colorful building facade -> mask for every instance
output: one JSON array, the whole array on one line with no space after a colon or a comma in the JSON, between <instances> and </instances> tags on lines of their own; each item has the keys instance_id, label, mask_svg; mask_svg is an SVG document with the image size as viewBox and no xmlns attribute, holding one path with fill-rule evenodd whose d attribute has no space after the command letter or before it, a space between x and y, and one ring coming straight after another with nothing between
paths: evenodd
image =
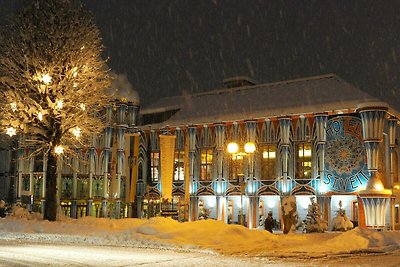
<instances>
[{"instance_id":1,"label":"colorful building facade","mask_svg":"<svg viewBox=\"0 0 400 267\"><path fill-rule=\"evenodd\" d=\"M159 181L163 179L159 159L163 157L159 136L172 134L176 139L172 185L174 209L179 211L180 217L195 221L206 217L230 223L243 224L250 228L258 227L269 211L279 220L281 213L281 199L286 196L295 196L299 221L304 220L310 203L310 196L316 196L325 220L330 224L341 202L349 218L357 225L374 228L399 228L398 169L398 110L361 91L334 75L325 75L308 78L269 84L257 84L243 77L225 80L225 88L198 94L165 98L141 111L143 124L140 129L148 142L151 174L144 193L147 203L158 203L164 189ZM370 190L373 185L367 184L372 174L379 177L385 189L391 190L389 195ZM238 150L234 153L228 153L230 143L236 143ZM372 210L379 210L379 214L365 215ZM248 144L253 145L253 150L245 151ZM371 217L383 217L372 221Z\"/></svg>"},{"instance_id":2,"label":"colorful building facade","mask_svg":"<svg viewBox=\"0 0 400 267\"><path fill-rule=\"evenodd\" d=\"M280 223L282 197L295 196L299 222L305 218L311 196L316 197L325 219L330 224L341 202L348 216L357 226L399 229L399 187L398 128L399 112L395 107L356 88L333 74L267 84L257 84L248 78L240 77L224 80L224 88L197 94L165 98L139 110L138 98L121 97L120 101L106 108L107 127L102 135L97 136L90 145L76 151L76 156L60 159L58 176L60 204L65 214L75 218L85 216L110 217L114 218L135 217L171 216L181 221L209 218L256 228L270 211ZM32 209L41 211L44 203L45 160L41 157L29 158L29 147L21 146L16 155L15 196L20 200L33 197ZM382 182L384 192L375 189L371 181L377 179ZM228 145L236 143L236 151L229 150Z\"/></svg>"}]
</instances>

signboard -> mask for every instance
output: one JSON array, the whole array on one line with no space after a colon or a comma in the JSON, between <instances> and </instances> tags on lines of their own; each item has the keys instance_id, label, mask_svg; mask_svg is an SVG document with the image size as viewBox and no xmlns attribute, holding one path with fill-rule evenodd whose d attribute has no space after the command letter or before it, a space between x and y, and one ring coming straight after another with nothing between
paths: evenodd
<instances>
[{"instance_id":1,"label":"signboard","mask_svg":"<svg viewBox=\"0 0 400 267\"><path fill-rule=\"evenodd\" d=\"M171 135L159 135L160 140L161 172L161 191L162 199L167 200L172 203L172 188L174 172L175 148L175 136Z\"/></svg>"},{"instance_id":2,"label":"signboard","mask_svg":"<svg viewBox=\"0 0 400 267\"><path fill-rule=\"evenodd\" d=\"M162 210L161 212L161 216L166 217L171 217L178 216L178 211L176 210Z\"/></svg>"},{"instance_id":3,"label":"signboard","mask_svg":"<svg viewBox=\"0 0 400 267\"><path fill-rule=\"evenodd\" d=\"M367 167L366 152L362 137L362 123L360 117L344 115L330 118L327 123L326 134L325 161L325 173L323 182L329 191L348 193L358 191L365 186L369 178L369 173Z\"/></svg>"}]
</instances>

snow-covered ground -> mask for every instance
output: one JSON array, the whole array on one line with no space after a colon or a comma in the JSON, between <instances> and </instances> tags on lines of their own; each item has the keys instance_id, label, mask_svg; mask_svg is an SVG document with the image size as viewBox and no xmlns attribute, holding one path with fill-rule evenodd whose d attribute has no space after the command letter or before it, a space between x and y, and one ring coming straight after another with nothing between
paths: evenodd
<instances>
[{"instance_id":1,"label":"snow-covered ground","mask_svg":"<svg viewBox=\"0 0 400 267\"><path fill-rule=\"evenodd\" d=\"M324 258L339 255L350 255L368 253L390 253L398 255L400 250L400 231L377 231L357 228L346 232L334 232L310 234L292 233L287 235L279 234L272 234L264 230L258 229L251 230L239 225L229 225L213 220L203 220L192 222L180 223L172 219L158 217L150 219L123 219L117 220L101 218L85 217L77 220L68 218L55 222L48 222L22 213L15 217L0 218L0 242L24 242L62 244L75 244L79 246L110 246L142 248L150 248L158 250L167 250L196 253L202 253L227 255L236 257L269 258L284 258L297 259Z\"/></svg>"}]
</instances>

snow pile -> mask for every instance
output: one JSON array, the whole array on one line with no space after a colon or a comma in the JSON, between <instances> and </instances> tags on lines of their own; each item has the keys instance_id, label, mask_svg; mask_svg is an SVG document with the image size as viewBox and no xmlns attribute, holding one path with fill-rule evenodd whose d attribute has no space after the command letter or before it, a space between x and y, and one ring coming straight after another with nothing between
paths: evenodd
<instances>
[{"instance_id":1,"label":"snow pile","mask_svg":"<svg viewBox=\"0 0 400 267\"><path fill-rule=\"evenodd\" d=\"M328 227L327 228L327 224L323 219L322 221L322 216L319 207L318 203L315 201L315 197L310 197L311 204L309 204L308 209L308 211L305 222L305 229L307 233L313 233L315 232L322 233L326 231Z\"/></svg>"},{"instance_id":2,"label":"snow pile","mask_svg":"<svg viewBox=\"0 0 400 267\"><path fill-rule=\"evenodd\" d=\"M335 231L346 231L351 229L354 227L352 222L349 220L344 209L342 209L342 202L340 199L339 204L339 210L336 211L336 215L332 223L332 230Z\"/></svg>"},{"instance_id":3,"label":"snow pile","mask_svg":"<svg viewBox=\"0 0 400 267\"><path fill-rule=\"evenodd\" d=\"M44 242L62 242L76 244L90 244L124 246L145 247L188 250L199 249L207 251L214 251L225 255L272 256L284 257L293 255L306 257L331 254L373 251L388 251L400 249L400 231L384 231L380 232L358 228L345 232L316 233L312 234L300 234L292 233L287 235L279 234L272 234L267 231L255 229L251 230L239 225L229 225L220 221L208 220L181 223L169 218L133 219L122 219L118 220L101 218L85 217L77 220L73 219L63 221L51 222L38 219L10 216L0 219L0 239L20 239Z\"/></svg>"}]
</instances>

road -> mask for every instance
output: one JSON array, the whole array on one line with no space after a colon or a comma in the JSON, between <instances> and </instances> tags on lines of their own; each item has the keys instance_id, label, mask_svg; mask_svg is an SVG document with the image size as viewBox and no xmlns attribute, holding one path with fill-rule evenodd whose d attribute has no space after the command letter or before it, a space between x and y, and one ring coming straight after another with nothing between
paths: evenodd
<instances>
[{"instance_id":1,"label":"road","mask_svg":"<svg viewBox=\"0 0 400 267\"><path fill-rule=\"evenodd\" d=\"M268 266L386 266L399 266L400 260L400 251L385 254L355 255L346 255L304 259L288 258L268 258L254 257L250 258L244 257L223 256L206 252L197 252L179 251L126 247L83 245L53 244L49 244L31 242L27 242L20 240L0 240L0 266L14 267L31 266L224 266L237 267Z\"/></svg>"}]
</instances>

